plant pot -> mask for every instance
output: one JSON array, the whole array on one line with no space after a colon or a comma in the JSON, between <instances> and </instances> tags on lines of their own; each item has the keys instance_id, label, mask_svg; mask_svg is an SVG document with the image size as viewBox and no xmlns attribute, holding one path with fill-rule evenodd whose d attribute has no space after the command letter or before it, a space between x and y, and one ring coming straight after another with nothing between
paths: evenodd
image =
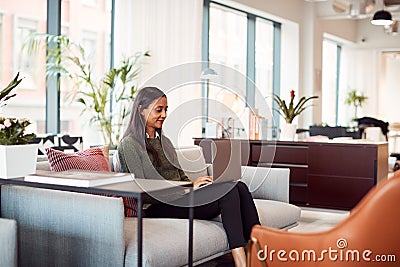
<instances>
[{"instance_id":1,"label":"plant pot","mask_svg":"<svg viewBox=\"0 0 400 267\"><path fill-rule=\"evenodd\" d=\"M28 174L35 173L36 169L36 163L38 151L38 144L28 144L24 145L0 145L0 178L7 179L11 178L22 177Z\"/></svg>"},{"instance_id":2,"label":"plant pot","mask_svg":"<svg viewBox=\"0 0 400 267\"><path fill-rule=\"evenodd\" d=\"M280 131L281 129L279 140L282 141L294 141L295 136L296 132L297 125L295 124L294 124L285 123L280 126Z\"/></svg>"}]
</instances>

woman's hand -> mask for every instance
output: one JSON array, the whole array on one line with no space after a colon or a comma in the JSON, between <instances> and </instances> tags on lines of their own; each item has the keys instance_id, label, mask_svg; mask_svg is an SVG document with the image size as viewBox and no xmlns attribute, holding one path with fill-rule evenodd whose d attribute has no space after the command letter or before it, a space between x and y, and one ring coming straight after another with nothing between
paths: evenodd
<instances>
[{"instance_id":1,"label":"woman's hand","mask_svg":"<svg viewBox=\"0 0 400 267\"><path fill-rule=\"evenodd\" d=\"M200 186L212 183L213 179L212 180L212 176L204 176L197 178L193 183L193 187L196 188L200 187Z\"/></svg>"}]
</instances>

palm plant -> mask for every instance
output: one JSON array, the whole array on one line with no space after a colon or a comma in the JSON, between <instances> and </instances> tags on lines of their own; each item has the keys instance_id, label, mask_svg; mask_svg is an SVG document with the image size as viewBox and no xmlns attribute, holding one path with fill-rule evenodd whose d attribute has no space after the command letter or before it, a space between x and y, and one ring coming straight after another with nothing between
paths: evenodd
<instances>
[{"instance_id":1,"label":"palm plant","mask_svg":"<svg viewBox=\"0 0 400 267\"><path fill-rule=\"evenodd\" d=\"M135 82L141 70L140 66L143 58L150 56L149 52L138 52L133 55L122 60L119 67L110 69L99 79L94 78L93 69L86 56L84 48L78 43L71 41L67 36L58 36L46 34L34 34L28 38L24 46L27 50L31 53L39 49L41 43L45 43L47 52L46 75L53 77L58 76L65 77L73 82L74 88L70 97L83 105L83 112L90 114L90 123L99 125L100 127L103 139L111 146L116 146L122 133L124 121L130 113L129 106L133 99L138 89L135 84ZM57 87L60 89L60 82Z\"/></svg>"},{"instance_id":2,"label":"palm plant","mask_svg":"<svg viewBox=\"0 0 400 267\"><path fill-rule=\"evenodd\" d=\"M362 108L363 103L369 98L362 93L360 94L355 90L351 90L348 94L346 99L345 100L345 104L354 106L354 115L353 119L357 119L358 107Z\"/></svg>"}]
</instances>

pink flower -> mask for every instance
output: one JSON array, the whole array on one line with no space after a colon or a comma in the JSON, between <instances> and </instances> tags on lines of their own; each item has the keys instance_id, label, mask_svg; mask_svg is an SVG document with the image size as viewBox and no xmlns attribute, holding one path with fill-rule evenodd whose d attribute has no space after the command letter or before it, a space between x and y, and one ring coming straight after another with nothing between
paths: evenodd
<instances>
[{"instance_id":1,"label":"pink flower","mask_svg":"<svg viewBox=\"0 0 400 267\"><path fill-rule=\"evenodd\" d=\"M10 127L12 125L10 119L7 118L4 122L4 126L6 127Z\"/></svg>"},{"instance_id":2,"label":"pink flower","mask_svg":"<svg viewBox=\"0 0 400 267\"><path fill-rule=\"evenodd\" d=\"M0 124L0 125L0 130L7 128L4 126L6 125Z\"/></svg>"}]
</instances>

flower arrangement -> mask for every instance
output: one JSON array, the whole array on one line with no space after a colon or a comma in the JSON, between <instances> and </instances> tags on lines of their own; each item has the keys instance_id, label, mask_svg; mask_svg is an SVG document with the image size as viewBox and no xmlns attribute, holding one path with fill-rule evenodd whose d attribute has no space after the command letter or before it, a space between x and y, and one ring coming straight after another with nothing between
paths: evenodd
<instances>
[{"instance_id":1,"label":"flower arrangement","mask_svg":"<svg viewBox=\"0 0 400 267\"><path fill-rule=\"evenodd\" d=\"M32 133L33 134L24 134L26 127L31 124L28 119L22 118L23 119L12 118L8 118L0 117L0 145L15 145L26 144L32 139L36 137L36 135Z\"/></svg>"},{"instance_id":2,"label":"flower arrangement","mask_svg":"<svg viewBox=\"0 0 400 267\"><path fill-rule=\"evenodd\" d=\"M274 95L274 100L278 105L279 109L276 109L279 113L282 117L283 116L288 124L291 124L294 118L302 113L308 106L303 106L310 100L318 98L318 96L305 97L301 97L299 101L296 105L294 104L295 92L296 91L292 90L290 92L290 101L288 107L285 101L281 99L278 95Z\"/></svg>"},{"instance_id":3,"label":"flower arrangement","mask_svg":"<svg viewBox=\"0 0 400 267\"><path fill-rule=\"evenodd\" d=\"M24 119L10 118L0 117L0 145L17 145L26 144L37 135L33 134L25 134L25 130L27 126L31 124L28 119ZM23 79L19 79L19 72L15 77L4 89L0 91L0 109L8 104L5 103L11 98L16 96L16 94L12 93L13 89L19 85L22 80Z\"/></svg>"}]
</instances>

